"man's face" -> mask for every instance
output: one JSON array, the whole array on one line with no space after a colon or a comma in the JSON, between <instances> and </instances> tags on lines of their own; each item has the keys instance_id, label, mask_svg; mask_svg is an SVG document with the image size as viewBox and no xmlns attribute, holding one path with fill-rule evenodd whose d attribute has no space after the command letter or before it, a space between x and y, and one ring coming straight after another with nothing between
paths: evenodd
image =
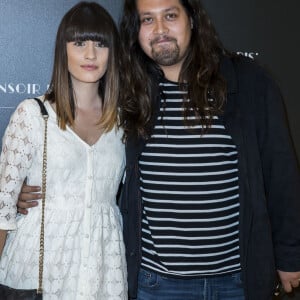
<instances>
[{"instance_id":1,"label":"man's face","mask_svg":"<svg viewBox=\"0 0 300 300\"><path fill-rule=\"evenodd\" d=\"M137 0L137 8L140 20L139 41L141 47L147 56L154 60L162 69L169 67L177 67L180 69L187 52L189 46L191 35L191 21L179 0Z\"/></svg>"}]
</instances>

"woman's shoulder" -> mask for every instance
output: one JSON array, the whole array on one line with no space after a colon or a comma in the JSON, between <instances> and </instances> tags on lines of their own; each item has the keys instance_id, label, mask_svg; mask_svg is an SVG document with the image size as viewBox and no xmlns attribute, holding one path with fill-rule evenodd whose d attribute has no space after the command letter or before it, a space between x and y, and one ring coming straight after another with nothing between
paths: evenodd
<instances>
[{"instance_id":1,"label":"woman's shoulder","mask_svg":"<svg viewBox=\"0 0 300 300\"><path fill-rule=\"evenodd\" d=\"M41 111L39 106L37 102L34 98L27 98L19 102L10 118L10 123L27 124L29 127L29 124L37 124L38 127L40 122L41 116ZM43 96L40 96L39 99L43 100Z\"/></svg>"},{"instance_id":2,"label":"woman's shoulder","mask_svg":"<svg viewBox=\"0 0 300 300\"><path fill-rule=\"evenodd\" d=\"M36 99L34 98L26 98L19 103L16 108L16 112L21 113L23 113L31 115L40 115L40 108ZM36 98L42 101L44 101L44 96L40 96Z\"/></svg>"}]
</instances>

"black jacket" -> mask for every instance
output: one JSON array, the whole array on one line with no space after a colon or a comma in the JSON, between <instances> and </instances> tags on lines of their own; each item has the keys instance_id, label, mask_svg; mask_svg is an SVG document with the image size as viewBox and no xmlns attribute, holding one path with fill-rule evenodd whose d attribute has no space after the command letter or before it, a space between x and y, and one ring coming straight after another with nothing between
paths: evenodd
<instances>
[{"instance_id":1,"label":"black jacket","mask_svg":"<svg viewBox=\"0 0 300 300\"><path fill-rule=\"evenodd\" d=\"M300 179L298 166L288 130L281 95L279 89L265 72L253 62L242 58L223 58L221 65L221 71L227 82L228 93L223 118L225 126L234 140L238 150L240 197L240 225L239 230L242 276L247 300L267 300L271 298L276 282L276 269L287 271L300 271ZM142 211L141 196L139 188L139 177L138 158L146 141L129 138L126 147L126 154L127 164L125 181L120 202L120 207L123 219L128 270L129 295L131 300L136 298L138 272L140 267L141 255L141 219Z\"/></svg>"}]
</instances>

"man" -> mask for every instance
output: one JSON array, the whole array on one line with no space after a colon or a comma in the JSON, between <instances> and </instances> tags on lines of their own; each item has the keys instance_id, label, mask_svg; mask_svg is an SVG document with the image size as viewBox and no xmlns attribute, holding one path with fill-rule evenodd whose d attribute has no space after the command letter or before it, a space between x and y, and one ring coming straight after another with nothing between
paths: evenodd
<instances>
[{"instance_id":1,"label":"man","mask_svg":"<svg viewBox=\"0 0 300 300\"><path fill-rule=\"evenodd\" d=\"M299 171L285 122L280 94L272 80L255 64L229 54L222 46L207 15L198 0L125 0L123 16L120 28L125 60L123 73L124 83L121 99L121 121L125 131L127 162L126 175L120 203L123 218L128 268L129 293L130 299L148 300L225 299L240 299L263 300L271 299L276 285L276 269L284 288L288 292L299 285L300 273L300 234ZM23 199L31 197L24 192Z\"/></svg>"},{"instance_id":2,"label":"man","mask_svg":"<svg viewBox=\"0 0 300 300\"><path fill-rule=\"evenodd\" d=\"M283 118L280 95L275 85L263 71L255 65L242 59L230 57L219 42L211 23L198 0L127 0L125 4L120 30L127 62L124 66L125 87L122 91L123 100L121 108L123 124L127 138L127 166L126 177L120 206L124 221L124 234L127 251L130 297L141 299L245 299L262 300L271 299L274 290L276 268L286 292L299 285L300 272L300 233L299 172Z\"/></svg>"}]
</instances>

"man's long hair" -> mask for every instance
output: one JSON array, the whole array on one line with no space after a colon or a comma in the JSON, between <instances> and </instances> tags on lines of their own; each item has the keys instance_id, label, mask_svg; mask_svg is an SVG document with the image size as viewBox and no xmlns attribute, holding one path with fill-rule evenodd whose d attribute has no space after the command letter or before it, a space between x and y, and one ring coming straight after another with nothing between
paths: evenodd
<instances>
[{"instance_id":1,"label":"man's long hair","mask_svg":"<svg viewBox=\"0 0 300 300\"><path fill-rule=\"evenodd\" d=\"M230 55L223 47L217 35L213 25L202 5L199 0L179 0L185 9L189 18L192 20L191 39L189 48L179 76L179 84L181 89L188 92L183 104L185 121L188 126L197 124L202 124L204 129L210 126L213 115L220 114L226 97L226 84L219 71L220 61L222 55ZM162 75L162 72L155 62L148 57L143 51L139 44L138 38L140 23L136 4L136 0L125 0L124 7L123 16L120 23L120 30L124 59L122 84L123 84L120 102L121 110L121 123L124 129L126 135L132 135L141 136L147 139L149 132L149 124L154 111L153 87L157 86ZM197 119L192 121L186 117L192 113Z\"/></svg>"}]
</instances>

